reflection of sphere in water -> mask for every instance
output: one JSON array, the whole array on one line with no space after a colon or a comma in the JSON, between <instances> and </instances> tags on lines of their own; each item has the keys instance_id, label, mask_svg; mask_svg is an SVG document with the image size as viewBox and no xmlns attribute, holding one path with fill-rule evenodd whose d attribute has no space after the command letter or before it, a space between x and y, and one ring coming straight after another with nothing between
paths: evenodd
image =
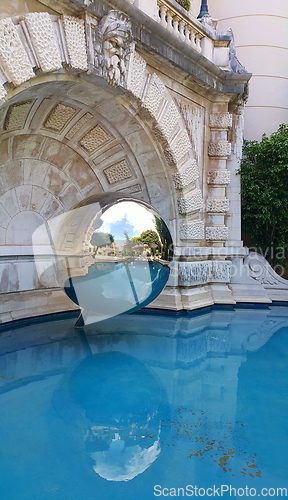
<instances>
[{"instance_id":1,"label":"reflection of sphere in water","mask_svg":"<svg viewBox=\"0 0 288 500\"><path fill-rule=\"evenodd\" d=\"M74 436L78 434L79 444L85 440L85 449L89 459L89 463L95 472L105 479L113 481L127 481L143 472L154 462L160 452L160 438L161 420L166 399L164 392L149 369L133 357L119 352L112 352L90 356L80 363L68 377L64 377L54 393L53 400L54 407L59 415L70 428L69 433Z\"/></svg>"},{"instance_id":2,"label":"reflection of sphere in water","mask_svg":"<svg viewBox=\"0 0 288 500\"><path fill-rule=\"evenodd\" d=\"M129 196L120 196L116 193L107 193L93 196L79 203L67 213L60 217L53 238L58 281L70 299L85 310L97 313L99 320L114 316L126 312L133 312L148 304L158 296L167 282L170 270L166 262L172 259L172 240L168 228L158 212L147 203Z\"/></svg>"}]
</instances>

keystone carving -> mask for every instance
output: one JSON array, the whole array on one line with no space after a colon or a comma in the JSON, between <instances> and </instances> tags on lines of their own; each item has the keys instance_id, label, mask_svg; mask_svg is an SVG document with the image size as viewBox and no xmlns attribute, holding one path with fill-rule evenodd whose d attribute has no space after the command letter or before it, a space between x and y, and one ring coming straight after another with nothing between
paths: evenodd
<instances>
[{"instance_id":1,"label":"keystone carving","mask_svg":"<svg viewBox=\"0 0 288 500\"><path fill-rule=\"evenodd\" d=\"M129 57L132 51L132 40L131 23L127 15L122 12L115 10L111 10L107 15L102 18L99 24L95 29L94 50L94 61L95 67L98 71L99 75L105 77L110 84L114 86L120 85L125 87L127 78L126 78L129 60Z\"/></svg>"}]
</instances>

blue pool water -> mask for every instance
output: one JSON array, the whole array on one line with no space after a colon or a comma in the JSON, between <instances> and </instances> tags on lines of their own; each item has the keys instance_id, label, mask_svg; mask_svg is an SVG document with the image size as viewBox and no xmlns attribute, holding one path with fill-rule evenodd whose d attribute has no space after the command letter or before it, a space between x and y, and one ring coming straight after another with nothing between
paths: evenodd
<instances>
[{"instance_id":1,"label":"blue pool water","mask_svg":"<svg viewBox=\"0 0 288 500\"><path fill-rule=\"evenodd\" d=\"M148 500L158 498L220 497L228 498L254 496L270 496L277 496L277 488L288 488L288 307L274 306L269 308L221 307L208 308L195 314L156 314L152 311L114 318L81 330L74 330L75 316L66 314L35 321L25 321L0 327L0 500L44 499L71 500Z\"/></svg>"}]
</instances>

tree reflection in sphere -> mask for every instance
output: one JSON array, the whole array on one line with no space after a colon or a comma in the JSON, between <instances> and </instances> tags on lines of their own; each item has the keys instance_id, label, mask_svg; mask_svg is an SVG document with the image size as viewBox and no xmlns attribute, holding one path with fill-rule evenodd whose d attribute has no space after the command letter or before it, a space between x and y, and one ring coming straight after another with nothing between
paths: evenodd
<instances>
[{"instance_id":1,"label":"tree reflection in sphere","mask_svg":"<svg viewBox=\"0 0 288 500\"><path fill-rule=\"evenodd\" d=\"M70 299L92 317L89 322L102 320L126 312L133 312L147 305L157 297L167 283L170 271L168 263L173 257L172 239L168 228L158 212L146 202L126 195L120 197L118 193L106 193L87 198L76 205L62 217L53 236L53 241L58 281Z\"/></svg>"}]
</instances>

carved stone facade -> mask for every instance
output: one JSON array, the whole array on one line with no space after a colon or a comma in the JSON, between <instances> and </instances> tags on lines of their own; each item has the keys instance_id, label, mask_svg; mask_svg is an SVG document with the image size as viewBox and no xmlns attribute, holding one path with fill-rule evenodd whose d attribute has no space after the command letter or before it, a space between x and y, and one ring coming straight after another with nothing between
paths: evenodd
<instances>
[{"instance_id":1,"label":"carved stone facade","mask_svg":"<svg viewBox=\"0 0 288 500\"><path fill-rule=\"evenodd\" d=\"M4 246L16 247L26 220L34 228L69 209L76 203L86 197L103 191L135 194L158 209L172 233L179 257L173 264L181 273L172 277L160 302L166 307L192 309L196 295L185 289L203 284L229 282L229 261L215 260L218 248L226 252L221 259L230 258L228 243L226 248L229 200L225 190L235 165L226 161L231 151L226 131L231 128L231 103L245 79L242 74L240 84L236 76L224 73L210 61L209 66L202 64L205 51L195 33L183 50L180 46L185 35L181 26L177 41L170 40L175 34L167 32L167 41L156 21L142 15L133 3L123 3L123 11L102 9L101 3L88 5L83 17L77 12L73 15L73 2L52 2L57 11L30 13L0 22L0 98L7 94L0 110L0 128L4 134L0 146L1 160L0 239ZM24 264L12 259L7 268L1 263L9 275L10 285L4 292L23 292L36 288L57 286L46 264L41 263L38 277L31 271L31 280L21 280ZM196 307L213 303L216 288L206 285ZM31 243L31 234L27 232L21 248L21 255L25 256ZM11 274L14 263L20 283L17 290ZM228 82L231 95L223 90L223 80ZM41 244L50 243L44 234ZM56 8L60 3L63 8L60 13ZM199 249L200 257L195 254L194 249ZM172 26L178 26L175 18ZM196 56L193 44L197 47Z\"/></svg>"}]
</instances>

